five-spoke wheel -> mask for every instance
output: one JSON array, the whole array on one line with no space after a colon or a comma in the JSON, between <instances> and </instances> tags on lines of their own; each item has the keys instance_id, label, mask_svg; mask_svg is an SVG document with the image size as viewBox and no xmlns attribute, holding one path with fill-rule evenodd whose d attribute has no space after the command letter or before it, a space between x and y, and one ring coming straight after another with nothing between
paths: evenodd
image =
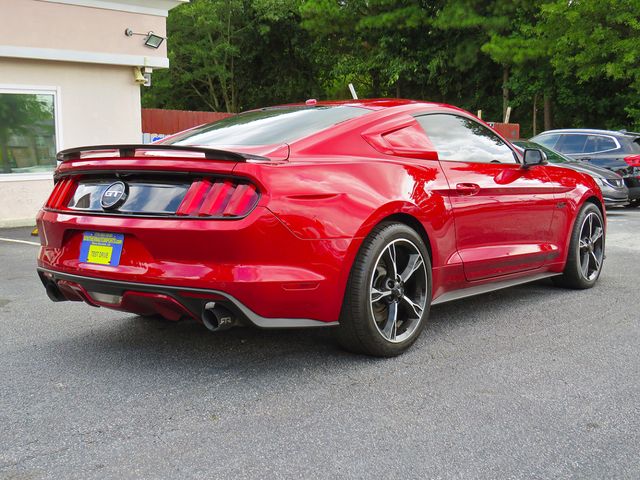
<instances>
[{"instance_id":1,"label":"five-spoke wheel","mask_svg":"<svg viewBox=\"0 0 640 480\"><path fill-rule=\"evenodd\" d=\"M593 287L601 272L605 255L604 221L602 212L595 204L587 202L582 207L576 218L570 242L566 265L562 275L553 278L555 284L566 287L582 289Z\"/></svg>"},{"instance_id":2,"label":"five-spoke wheel","mask_svg":"<svg viewBox=\"0 0 640 480\"><path fill-rule=\"evenodd\" d=\"M580 271L586 280L591 281L599 275L604 255L604 231L601 218L596 212L589 212L585 217L582 223L579 240L580 260Z\"/></svg>"},{"instance_id":3,"label":"five-spoke wheel","mask_svg":"<svg viewBox=\"0 0 640 480\"><path fill-rule=\"evenodd\" d=\"M379 256L372 274L370 284L371 314L379 331L384 338L391 342L400 342L411 336L421 321L427 299L427 274L424 259L419 249L410 241L406 239L398 239L390 242Z\"/></svg>"},{"instance_id":4,"label":"five-spoke wheel","mask_svg":"<svg viewBox=\"0 0 640 480\"><path fill-rule=\"evenodd\" d=\"M363 244L353 266L348 284L339 327L339 339L342 345L350 350L379 356L391 356L400 354L415 341L425 324L431 300L431 263L425 243L418 233L406 225L398 223L384 223L375 228Z\"/></svg>"}]
</instances>

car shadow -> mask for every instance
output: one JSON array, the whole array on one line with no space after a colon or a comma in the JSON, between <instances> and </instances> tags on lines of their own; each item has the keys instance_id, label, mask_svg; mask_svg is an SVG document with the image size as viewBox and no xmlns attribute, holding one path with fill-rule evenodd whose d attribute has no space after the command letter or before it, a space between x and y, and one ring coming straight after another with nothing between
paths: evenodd
<instances>
[{"instance_id":1,"label":"car shadow","mask_svg":"<svg viewBox=\"0 0 640 480\"><path fill-rule=\"evenodd\" d=\"M621 217L638 214L640 212L640 208L629 208L624 206L622 207L611 207L606 210L607 217Z\"/></svg>"},{"instance_id":2,"label":"car shadow","mask_svg":"<svg viewBox=\"0 0 640 480\"><path fill-rule=\"evenodd\" d=\"M190 371L211 376L224 374L248 376L260 375L266 371L287 375L289 370L308 369L309 374L319 370L360 367L393 360L352 354L341 349L335 338L335 327L321 328L278 330L267 330L245 327L212 333L196 321L169 322L161 319L127 316L121 319L98 320L88 329L84 329L77 335L58 339L54 347L61 360L75 366L94 370L120 368L136 370L137 374L147 371L151 375L162 372L186 375ZM564 295L563 290L553 287L550 281L541 281L433 307L425 330L414 347L398 359L411 355L412 359L425 357L423 349L437 349L443 343L455 338L457 330L471 326L476 329L495 328L492 322L503 322L504 309L531 311L531 305Z\"/></svg>"}]
</instances>

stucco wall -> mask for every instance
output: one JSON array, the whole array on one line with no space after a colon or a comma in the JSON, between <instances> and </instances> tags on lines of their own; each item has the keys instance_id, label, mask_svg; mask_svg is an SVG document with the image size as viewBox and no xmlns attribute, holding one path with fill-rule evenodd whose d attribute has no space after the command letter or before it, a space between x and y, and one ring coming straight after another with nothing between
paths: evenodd
<instances>
[{"instance_id":1,"label":"stucco wall","mask_svg":"<svg viewBox=\"0 0 640 480\"><path fill-rule=\"evenodd\" d=\"M127 12L33 0L0 0L3 20L0 32L0 45L9 46L55 49L115 54L138 55L153 57L166 57L166 41L157 50L144 46L144 37L140 36L127 37L124 33L126 28L131 28L134 32L145 33L151 31L161 36L166 36L166 21L164 17Z\"/></svg>"},{"instance_id":2,"label":"stucco wall","mask_svg":"<svg viewBox=\"0 0 640 480\"><path fill-rule=\"evenodd\" d=\"M61 130L59 149L83 145L114 143L139 143L141 139L140 87L134 82L132 67L91 64L10 59L0 58L0 88L10 86L57 87L60 93L58 99ZM47 197L52 185L51 179L43 180L41 176L30 180L0 179L0 227L34 223L32 219Z\"/></svg>"}]
</instances>

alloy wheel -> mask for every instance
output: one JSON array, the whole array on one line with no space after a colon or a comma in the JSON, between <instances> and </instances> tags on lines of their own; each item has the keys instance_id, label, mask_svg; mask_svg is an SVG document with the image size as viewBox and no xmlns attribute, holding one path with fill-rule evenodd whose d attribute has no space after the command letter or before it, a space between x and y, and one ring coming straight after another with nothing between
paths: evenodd
<instances>
[{"instance_id":1,"label":"alloy wheel","mask_svg":"<svg viewBox=\"0 0 640 480\"><path fill-rule=\"evenodd\" d=\"M396 239L389 243L378 257L370 281L370 303L371 311L376 327L381 335L388 341L394 343L402 342L411 336L419 326L427 303L428 277L423 256L415 244L406 239Z\"/></svg>"},{"instance_id":2,"label":"alloy wheel","mask_svg":"<svg viewBox=\"0 0 640 480\"><path fill-rule=\"evenodd\" d=\"M599 215L594 212L589 212L584 219L580 230L579 243L579 251L580 269L581 273L586 280L591 281L597 277L601 268L604 255L604 233L602 221Z\"/></svg>"}]
</instances>

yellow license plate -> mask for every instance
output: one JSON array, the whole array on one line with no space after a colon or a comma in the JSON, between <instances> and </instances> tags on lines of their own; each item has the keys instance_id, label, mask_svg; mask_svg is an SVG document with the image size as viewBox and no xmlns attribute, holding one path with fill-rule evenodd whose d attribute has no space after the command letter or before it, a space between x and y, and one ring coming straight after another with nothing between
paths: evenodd
<instances>
[{"instance_id":1,"label":"yellow license plate","mask_svg":"<svg viewBox=\"0 0 640 480\"><path fill-rule=\"evenodd\" d=\"M113 247L109 246L95 245L90 245L89 248L87 258L87 263L93 263L106 265L110 265L113 252Z\"/></svg>"},{"instance_id":2,"label":"yellow license plate","mask_svg":"<svg viewBox=\"0 0 640 480\"><path fill-rule=\"evenodd\" d=\"M114 266L118 266L119 264L124 242L124 235L116 233L96 232L84 232L80 248L79 262L86 263Z\"/></svg>"}]
</instances>

